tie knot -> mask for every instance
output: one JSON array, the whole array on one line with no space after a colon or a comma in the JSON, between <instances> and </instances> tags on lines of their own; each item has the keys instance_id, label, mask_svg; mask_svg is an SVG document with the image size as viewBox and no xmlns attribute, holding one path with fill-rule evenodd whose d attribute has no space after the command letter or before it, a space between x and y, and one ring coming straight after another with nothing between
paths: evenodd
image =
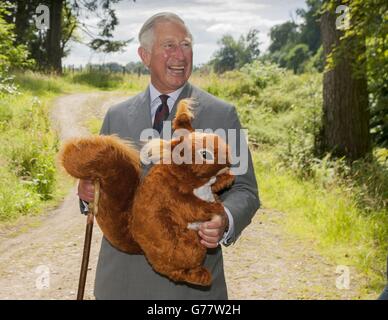
<instances>
[{"instance_id":1,"label":"tie knot","mask_svg":"<svg viewBox=\"0 0 388 320\"><path fill-rule=\"evenodd\" d=\"M169 97L168 95L160 95L159 97L161 100L162 104L167 104L167 101Z\"/></svg>"}]
</instances>

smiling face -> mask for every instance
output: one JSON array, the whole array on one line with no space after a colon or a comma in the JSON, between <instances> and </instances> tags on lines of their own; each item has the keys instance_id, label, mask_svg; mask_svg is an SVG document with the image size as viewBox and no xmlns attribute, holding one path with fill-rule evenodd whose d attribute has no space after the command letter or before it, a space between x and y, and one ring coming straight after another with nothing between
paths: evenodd
<instances>
[{"instance_id":1,"label":"smiling face","mask_svg":"<svg viewBox=\"0 0 388 320\"><path fill-rule=\"evenodd\" d=\"M192 42L184 25L178 22L164 21L166 22L158 22L154 27L154 33L153 44L150 52L141 46L138 51L143 63L149 68L151 75L151 81L158 91L164 94L170 93L180 88L186 83L192 72L192 59L193 55L192 48Z\"/></svg>"}]
</instances>

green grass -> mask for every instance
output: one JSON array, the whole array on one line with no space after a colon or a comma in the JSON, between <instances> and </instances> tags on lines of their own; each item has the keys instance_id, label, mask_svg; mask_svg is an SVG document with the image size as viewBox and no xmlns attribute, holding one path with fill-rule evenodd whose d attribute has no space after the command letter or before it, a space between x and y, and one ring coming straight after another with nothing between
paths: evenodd
<instances>
[{"instance_id":1,"label":"green grass","mask_svg":"<svg viewBox=\"0 0 388 320\"><path fill-rule=\"evenodd\" d=\"M77 84L83 86L91 87L96 89L103 90L110 90L127 91L132 94L137 93L144 90L148 84L149 80L149 76L141 75L139 76L132 74L113 73L93 71L85 72L67 73L65 76L66 82Z\"/></svg>"},{"instance_id":2,"label":"green grass","mask_svg":"<svg viewBox=\"0 0 388 320\"><path fill-rule=\"evenodd\" d=\"M85 125L88 130L91 134L99 134L102 124L102 120L100 119L94 118L90 118L85 121Z\"/></svg>"},{"instance_id":3,"label":"green grass","mask_svg":"<svg viewBox=\"0 0 388 320\"><path fill-rule=\"evenodd\" d=\"M330 258L333 264L340 265L355 266L365 277L368 284L364 289L365 296L378 296L385 283L385 277L388 231L387 209L371 210L366 214L365 210L360 206L357 197L358 191L356 186L343 184L333 184L328 188L317 181L309 179L302 179L293 172L280 166L273 149L262 150L254 153L256 174L258 179L261 199L265 207L273 208L286 213L286 218L283 222L287 231L314 241L318 250Z\"/></svg>"},{"instance_id":4,"label":"green grass","mask_svg":"<svg viewBox=\"0 0 388 320\"><path fill-rule=\"evenodd\" d=\"M0 222L9 222L15 220L24 215L32 215L40 211L44 205L53 203L61 194L61 189L57 184L58 179L55 164L55 159L59 143L56 135L52 129L49 117L49 106L52 98L60 93L60 83L49 81L46 78L31 74L31 78L27 75L18 75L19 95L0 95L0 160L1 164L0 178L1 182L0 187Z\"/></svg>"},{"instance_id":5,"label":"green grass","mask_svg":"<svg viewBox=\"0 0 388 320\"><path fill-rule=\"evenodd\" d=\"M149 81L148 77L144 75L139 76L132 74L120 74L97 72L91 71L93 72L83 72L67 73L62 76L48 75L32 72L16 73L15 78L15 82L22 92L31 94L40 97L56 96L62 94L93 91L111 91L115 90L128 92L129 95L140 92L145 89Z\"/></svg>"},{"instance_id":6,"label":"green grass","mask_svg":"<svg viewBox=\"0 0 388 320\"><path fill-rule=\"evenodd\" d=\"M53 75L46 75L38 73L32 72L27 72L21 73L16 73L15 78L15 82L21 92L42 98L53 97L62 94L84 91L89 91L95 89L91 86L72 82L70 78L57 76Z\"/></svg>"},{"instance_id":7,"label":"green grass","mask_svg":"<svg viewBox=\"0 0 388 320\"><path fill-rule=\"evenodd\" d=\"M48 104L49 98L38 99L29 93L23 93L16 95L2 96L0 100L0 114L8 115L0 117L0 160L2 164L0 174L0 222L5 222L17 219L20 215L30 215L38 212L44 204L56 199L59 194L56 183L56 170L54 160L58 147L58 141L55 133L51 130L48 112Z\"/></svg>"}]
</instances>

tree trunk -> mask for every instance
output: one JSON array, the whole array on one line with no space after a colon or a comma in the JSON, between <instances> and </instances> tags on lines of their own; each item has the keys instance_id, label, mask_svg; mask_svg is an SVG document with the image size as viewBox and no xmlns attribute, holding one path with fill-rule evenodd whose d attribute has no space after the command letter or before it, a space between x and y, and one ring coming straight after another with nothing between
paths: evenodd
<instances>
[{"instance_id":1,"label":"tree trunk","mask_svg":"<svg viewBox=\"0 0 388 320\"><path fill-rule=\"evenodd\" d=\"M47 40L46 40L48 71L54 72L58 74L62 74L62 63L61 59L63 55L61 46L62 28L62 12L63 8L64 0L49 0L50 18L50 27L47 33Z\"/></svg>"},{"instance_id":2,"label":"tree trunk","mask_svg":"<svg viewBox=\"0 0 388 320\"><path fill-rule=\"evenodd\" d=\"M16 5L15 12L15 26L16 44L26 44L27 42L27 35L26 30L28 30L30 21L31 13L30 2L28 1L21 0L17 0L15 1L11 1Z\"/></svg>"},{"instance_id":3,"label":"tree trunk","mask_svg":"<svg viewBox=\"0 0 388 320\"><path fill-rule=\"evenodd\" d=\"M336 156L345 156L351 160L356 160L366 155L370 150L369 116L367 82L365 68L356 65L356 59L365 49L365 39L353 38L343 40L346 48L340 55L339 59L335 59L334 68L324 74L323 83L323 127L321 139L323 152L332 152ZM331 53L333 48L339 45L342 32L336 29L336 17L334 14L326 11L321 18L321 30L324 52L326 57ZM357 67L357 74L355 74L355 67ZM363 45L359 44L363 41Z\"/></svg>"}]
</instances>

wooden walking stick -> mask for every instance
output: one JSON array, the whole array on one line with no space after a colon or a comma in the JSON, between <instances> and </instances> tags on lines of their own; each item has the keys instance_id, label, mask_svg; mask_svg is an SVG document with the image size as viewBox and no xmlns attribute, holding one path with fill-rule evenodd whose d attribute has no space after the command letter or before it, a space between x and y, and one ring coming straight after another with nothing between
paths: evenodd
<instances>
[{"instance_id":1,"label":"wooden walking stick","mask_svg":"<svg viewBox=\"0 0 388 320\"><path fill-rule=\"evenodd\" d=\"M98 204L100 192L100 184L98 180L94 181L95 188L94 193L94 201L89 204L89 208L87 216L87 221L85 235L84 246L82 260L79 282L77 297L77 300L83 300L87 274L88 268L92 235L94 221L94 217L97 217L98 211Z\"/></svg>"}]
</instances>

